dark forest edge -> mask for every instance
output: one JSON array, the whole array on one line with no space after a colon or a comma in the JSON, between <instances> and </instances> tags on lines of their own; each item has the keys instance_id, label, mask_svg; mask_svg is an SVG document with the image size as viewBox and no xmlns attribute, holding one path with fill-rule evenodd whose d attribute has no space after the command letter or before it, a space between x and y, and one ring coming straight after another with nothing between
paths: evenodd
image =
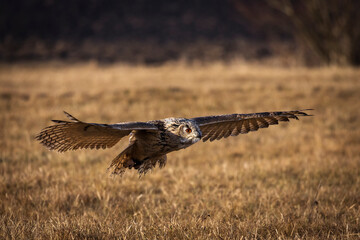
<instances>
[{"instance_id":1,"label":"dark forest edge","mask_svg":"<svg viewBox=\"0 0 360 240\"><path fill-rule=\"evenodd\" d=\"M275 58L293 58L292 61L308 66L329 65L360 65L360 60L360 16L355 10L360 8L360 2L353 0L342 1L330 0L297 1L285 0L233 0L223 1L217 0L207 1L203 0L174 2L162 0L151 1L151 5L144 1L107 1L107 5L98 0L87 2L77 0L69 2L37 0L21 0L16 2L4 1L0 9L0 62L65 60L66 61L83 61L94 60L104 63L120 62L149 64L150 65L179 60L208 62L217 60L228 61L236 59L265 62Z\"/></svg>"}]
</instances>

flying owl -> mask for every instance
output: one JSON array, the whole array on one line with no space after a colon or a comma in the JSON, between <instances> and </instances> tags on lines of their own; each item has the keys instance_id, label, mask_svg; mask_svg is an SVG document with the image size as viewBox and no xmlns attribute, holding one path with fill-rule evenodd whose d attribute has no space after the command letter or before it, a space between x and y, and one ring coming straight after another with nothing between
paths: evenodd
<instances>
[{"instance_id":1,"label":"flying owl","mask_svg":"<svg viewBox=\"0 0 360 240\"><path fill-rule=\"evenodd\" d=\"M112 174L121 174L127 169L136 169L140 175L144 174L157 165L161 168L165 166L167 158L166 154L175 151L186 148L196 143L201 140L206 141L212 141L247 133L250 131L256 131L260 128L266 128L270 125L278 124L279 121L289 121L289 119L298 119L299 116L312 116L303 111L313 110L311 109L277 112L267 112L247 114L236 114L209 116L192 118L188 119L184 118L169 118L145 122L127 122L112 124L107 124L87 123L79 120L68 113L64 112L71 121L51 120L57 124L44 128L35 138L45 146L51 150L56 150L60 152L85 148L96 149L113 147L121 138L129 135L129 145L117 156L113 160L109 168L112 169Z\"/></svg>"}]
</instances>

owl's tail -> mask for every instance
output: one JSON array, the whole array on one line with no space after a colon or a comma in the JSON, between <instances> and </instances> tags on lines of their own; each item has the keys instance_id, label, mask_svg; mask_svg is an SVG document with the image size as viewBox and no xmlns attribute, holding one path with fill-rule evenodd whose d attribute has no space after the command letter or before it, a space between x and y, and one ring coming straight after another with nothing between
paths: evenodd
<instances>
[{"instance_id":1,"label":"owl's tail","mask_svg":"<svg viewBox=\"0 0 360 240\"><path fill-rule=\"evenodd\" d=\"M121 175L123 174L126 168L132 169L131 168L136 166L136 162L138 161L134 161L132 157L133 155L134 147L134 143L130 143L122 152L113 159L108 169L108 171L111 167L113 169L112 174Z\"/></svg>"}]
</instances>

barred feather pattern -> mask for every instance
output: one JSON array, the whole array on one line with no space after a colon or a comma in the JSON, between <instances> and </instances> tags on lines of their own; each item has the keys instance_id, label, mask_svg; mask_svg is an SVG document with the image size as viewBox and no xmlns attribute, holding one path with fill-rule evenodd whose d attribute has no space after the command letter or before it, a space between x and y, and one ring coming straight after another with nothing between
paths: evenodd
<instances>
[{"instance_id":1,"label":"barred feather pattern","mask_svg":"<svg viewBox=\"0 0 360 240\"><path fill-rule=\"evenodd\" d=\"M249 114L237 114L214 116L195 118L195 119L199 124L203 135L202 139L204 142L209 141L219 140L231 136L236 136L240 134L245 134L251 131L256 131L261 128L266 128L271 125L275 125L282 121L289 121L289 119L294 119L298 120L298 116L311 116L304 112L305 110L297 110L299 111L277 112L268 112ZM312 109L305 109L310 110Z\"/></svg>"},{"instance_id":2,"label":"barred feather pattern","mask_svg":"<svg viewBox=\"0 0 360 240\"><path fill-rule=\"evenodd\" d=\"M103 148L101 149L109 148L113 146L123 137L129 134L131 131L118 131L114 129L89 124L81 122L74 122L58 121L59 124L47 127L40 132L35 138L42 144L51 150L56 150L60 152L64 152L69 150L86 149L98 149Z\"/></svg>"}]
</instances>

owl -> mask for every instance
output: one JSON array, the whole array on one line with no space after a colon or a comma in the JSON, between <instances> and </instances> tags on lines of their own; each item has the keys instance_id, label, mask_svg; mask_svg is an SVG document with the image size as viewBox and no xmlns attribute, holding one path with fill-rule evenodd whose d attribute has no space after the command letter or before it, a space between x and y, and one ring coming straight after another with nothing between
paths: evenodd
<instances>
[{"instance_id":1,"label":"owl","mask_svg":"<svg viewBox=\"0 0 360 240\"><path fill-rule=\"evenodd\" d=\"M266 112L246 114L240 114L218 115L192 118L188 119L184 118L169 118L145 122L125 122L113 124L109 124L87 123L79 120L68 113L64 112L70 121L56 120L51 120L57 124L44 128L35 138L42 144L51 150L56 150L60 152L85 148L96 149L103 149L113 147L122 137L129 136L129 145L118 155L112 161L109 168L113 174L122 174L127 169L136 169L140 175L145 174L152 169L158 164L160 168L165 166L167 159L166 154L175 151L186 148L202 140L204 142L217 140L246 133L277 124L281 121L289 121L289 119L294 119L298 120L300 116L312 116L305 112L313 109L302 110L275 112Z\"/></svg>"}]
</instances>

